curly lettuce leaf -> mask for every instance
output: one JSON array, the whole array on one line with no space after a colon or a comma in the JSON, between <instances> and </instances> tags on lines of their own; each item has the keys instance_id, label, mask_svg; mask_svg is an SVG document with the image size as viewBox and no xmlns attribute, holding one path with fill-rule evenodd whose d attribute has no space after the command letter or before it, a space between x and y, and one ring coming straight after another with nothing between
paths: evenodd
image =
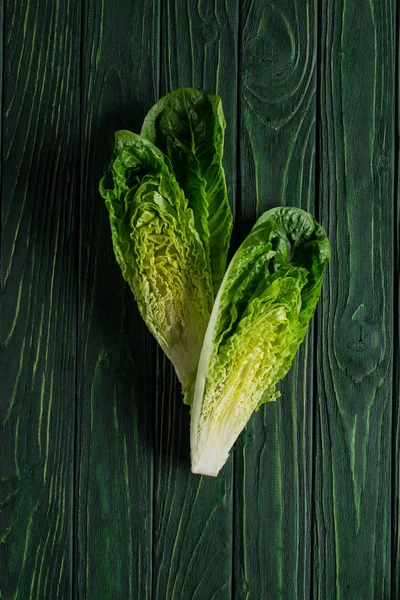
<instances>
[{"instance_id":1,"label":"curly lettuce leaf","mask_svg":"<svg viewBox=\"0 0 400 600\"><path fill-rule=\"evenodd\" d=\"M262 403L275 400L279 395L275 387L289 370L298 349L306 334L308 325L317 305L326 267L330 258L330 247L324 230L311 215L297 208L281 207L264 213L232 259L218 293L204 340L194 387L186 395L192 394L191 433L192 472L215 476L227 460L231 447L253 413Z\"/></svg>"},{"instance_id":2,"label":"curly lettuce leaf","mask_svg":"<svg viewBox=\"0 0 400 600\"><path fill-rule=\"evenodd\" d=\"M174 365L179 380L184 385L197 365L205 332L214 300L212 284L203 245L195 226L193 212L176 180L169 161L160 150L147 140L128 131L120 131L116 133L114 152L108 170L100 183L100 191L105 200L109 213L114 252L125 279L130 285L142 316L150 330Z\"/></svg>"},{"instance_id":3,"label":"curly lettuce leaf","mask_svg":"<svg viewBox=\"0 0 400 600\"><path fill-rule=\"evenodd\" d=\"M232 215L229 203L224 172L222 164L225 121L220 97L195 89L178 89L166 95L149 111L142 126L141 135L151 141L170 159L178 182L188 200L194 214L196 228L204 245L215 293L217 292L225 272L232 226Z\"/></svg>"}]
</instances>

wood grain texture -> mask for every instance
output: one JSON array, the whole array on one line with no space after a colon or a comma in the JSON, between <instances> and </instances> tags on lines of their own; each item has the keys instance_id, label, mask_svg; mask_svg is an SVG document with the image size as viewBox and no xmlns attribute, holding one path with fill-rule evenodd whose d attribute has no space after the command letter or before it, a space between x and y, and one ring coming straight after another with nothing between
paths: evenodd
<instances>
[{"instance_id":1,"label":"wood grain texture","mask_svg":"<svg viewBox=\"0 0 400 600\"><path fill-rule=\"evenodd\" d=\"M400 315L399 292L400 240L399 137L399 50L399 9L394 0L229 0L103 0L29 1L3 0L0 7L1 270L0 275L0 599L226 600L307 599L375 600L400 597ZM334 253L317 315L292 370L280 387L283 398L255 413L232 452L232 456L217 479L191 475L189 457L189 415L172 368L147 331L114 258L107 212L97 187L112 150L114 132L122 127L138 132L146 111L168 90L191 85L221 94L227 125L224 163L235 220L232 252L262 211L279 204L300 206L314 213L327 229Z\"/></svg>"},{"instance_id":2,"label":"wood grain texture","mask_svg":"<svg viewBox=\"0 0 400 600\"><path fill-rule=\"evenodd\" d=\"M356 4L324 0L321 27L321 107L320 196L322 220L328 227L333 253L321 309L322 317L318 334L318 393L315 482L314 579L314 598L326 598L334 591L337 598L388 598L390 594L391 500L393 260L394 120L395 2L364 1Z\"/></svg>"},{"instance_id":3,"label":"wood grain texture","mask_svg":"<svg viewBox=\"0 0 400 600\"><path fill-rule=\"evenodd\" d=\"M392 567L391 580L392 597L397 599L400 595L400 176L400 79L399 75L400 53L400 11L397 5L396 16L396 52L395 71L396 75L395 114L395 187L396 201L394 215L395 256L394 265L394 333L393 337L394 357L393 400L393 409L392 413L393 421L392 456L392 544L391 563Z\"/></svg>"},{"instance_id":4,"label":"wood grain texture","mask_svg":"<svg viewBox=\"0 0 400 600\"><path fill-rule=\"evenodd\" d=\"M217 479L195 476L190 473L189 426L189 409L182 404L182 398L170 366L159 352L158 357L158 387L156 417L155 496L154 597L158 599L217 599L231 598L232 557L232 462L228 463ZM224 160L231 203L235 196L237 69L237 3L182 1L184 0L163 2L161 17L162 62L161 67L161 95L178 87L199 87L221 95L227 123Z\"/></svg>"},{"instance_id":5,"label":"wood grain texture","mask_svg":"<svg viewBox=\"0 0 400 600\"><path fill-rule=\"evenodd\" d=\"M80 3L74 0L58 4L48 1L6 1L4 16L4 75L2 117L2 194L0 348L0 598L64 598L71 594L73 503L73 467L74 453L76 309L76 224L78 191L77 152L79 145L79 87Z\"/></svg>"},{"instance_id":6,"label":"wood grain texture","mask_svg":"<svg viewBox=\"0 0 400 600\"><path fill-rule=\"evenodd\" d=\"M75 598L146 599L152 595L153 476L154 344L139 315L132 294L123 280L113 252L107 211L98 191L99 181L109 160L114 143L114 132L121 128L139 131L146 110L158 99L158 5L156 1L121 3L116 10L115 4L103 1L95 3L86 2L83 16L84 38L82 73L82 183L80 237L80 295L79 396L78 401L79 411L76 510L77 521Z\"/></svg>"},{"instance_id":7,"label":"wood grain texture","mask_svg":"<svg viewBox=\"0 0 400 600\"><path fill-rule=\"evenodd\" d=\"M400 270L400 245L399 241L400 229L400 190L398 187L397 194L397 210L395 214L396 222L395 232L397 244L396 247L396 257L394 273L395 277L394 286L395 284L395 297L394 312L397 305L397 313L394 320L395 327L394 336L394 362L393 413L392 462L392 521L393 525L392 532L391 563L391 581L392 597L397 599L400 595L400 353L399 349L400 331L400 288L399 284ZM396 164L397 170L399 170L399 163ZM399 143L399 138L397 135L397 143Z\"/></svg>"},{"instance_id":8,"label":"wood grain texture","mask_svg":"<svg viewBox=\"0 0 400 600\"><path fill-rule=\"evenodd\" d=\"M266 1L249 1L242 4L240 23L241 38L240 125L239 149L240 159L240 200L238 218L240 239L247 233L256 219L264 210L283 204L301 207L314 213L316 88L316 3L303 1L290 2L282 0L273 4ZM313 361L311 332L302 347L291 373L280 386L282 396L277 402L264 406L252 418L237 444L236 452L236 494L235 597L248 599L271 598L309 598L310 592L312 441Z\"/></svg>"}]
</instances>

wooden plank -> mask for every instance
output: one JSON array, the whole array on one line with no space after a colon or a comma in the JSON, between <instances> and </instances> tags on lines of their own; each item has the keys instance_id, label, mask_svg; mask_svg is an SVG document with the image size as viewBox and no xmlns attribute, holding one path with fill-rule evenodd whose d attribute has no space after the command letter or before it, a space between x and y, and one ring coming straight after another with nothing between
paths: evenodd
<instances>
[{"instance_id":1,"label":"wooden plank","mask_svg":"<svg viewBox=\"0 0 400 600\"><path fill-rule=\"evenodd\" d=\"M314 555L315 564L313 597L318 598L388 598L390 594L391 502L393 263L394 251L393 226L394 154L395 2L363 1L356 4L343 1L323 0L321 19L321 95L320 196L322 220L328 227L333 253L321 310L322 316L318 333L318 394L316 442Z\"/></svg>"},{"instance_id":2,"label":"wooden plank","mask_svg":"<svg viewBox=\"0 0 400 600\"><path fill-rule=\"evenodd\" d=\"M77 276L76 261L76 226L78 187L76 169L79 153L79 82L80 4L79 0L67 0L63 3L11 0L6 3L4 25L4 85L3 89L2 190L0 369L0 598L68 598L72 592L73 465L76 370L75 366Z\"/></svg>"},{"instance_id":3,"label":"wooden plank","mask_svg":"<svg viewBox=\"0 0 400 600\"><path fill-rule=\"evenodd\" d=\"M400 32L400 12L397 6L396 15L396 54L395 67L396 79L395 83L396 89L395 100L397 104L395 108L395 173L396 196L394 233L395 239L394 286L394 328L393 345L394 349L393 410L392 468L392 516L393 520L392 539L392 553L391 557L392 571L391 577L392 589L392 597L397 599L400 595L400 181L399 177L400 167L400 78L399 74Z\"/></svg>"},{"instance_id":4,"label":"wooden plank","mask_svg":"<svg viewBox=\"0 0 400 600\"><path fill-rule=\"evenodd\" d=\"M155 541L154 556L155 598L176 599L231 598L232 547L232 461L228 463L217 479L195 476L190 473L189 442L189 409L183 404L175 377L160 352L158 358L158 392L156 418L155 499ZM161 37L162 43L161 94L179 87L199 87L221 95L227 123L224 162L231 202L235 196L236 126L237 26L237 2L202 3L192 0L168 1L162 4Z\"/></svg>"},{"instance_id":5,"label":"wooden plank","mask_svg":"<svg viewBox=\"0 0 400 600\"><path fill-rule=\"evenodd\" d=\"M392 503L393 517L392 544L391 564L392 566L392 597L397 599L400 595L400 351L399 347L400 333L400 303L399 282L398 274L396 279L396 274L400 273L400 233L399 229L400 219L400 188L397 191L397 213L396 211L397 224L395 233L397 242L396 253L397 251L394 274L395 273L395 297L394 310L398 312L395 315L394 350L394 359L395 371L394 375L393 420L392 459L393 463L392 468ZM397 172L400 166L397 164Z\"/></svg>"},{"instance_id":6,"label":"wooden plank","mask_svg":"<svg viewBox=\"0 0 400 600\"><path fill-rule=\"evenodd\" d=\"M314 213L316 88L316 2L279 0L273 4L264 0L249 0L242 5L239 29L242 33L241 52L240 113L240 205L238 217L241 240L248 233L257 217L265 210L278 205L299 206ZM311 330L290 373L280 386L282 396L277 402L264 406L252 418L236 445L236 495L235 598L308 598L310 594L312 443L313 359Z\"/></svg>"},{"instance_id":7,"label":"wooden plank","mask_svg":"<svg viewBox=\"0 0 400 600\"><path fill-rule=\"evenodd\" d=\"M139 598L144 600L152 595L153 422L155 375L154 343L138 313L133 296L124 281L114 258L107 212L98 190L99 181L110 158L116 130L123 128L138 132L145 113L156 100L158 93L158 1L114 3L106 0L97 3L84 2L83 100L81 225L80 320L79 450L78 455L77 494L76 598Z\"/></svg>"}]
</instances>

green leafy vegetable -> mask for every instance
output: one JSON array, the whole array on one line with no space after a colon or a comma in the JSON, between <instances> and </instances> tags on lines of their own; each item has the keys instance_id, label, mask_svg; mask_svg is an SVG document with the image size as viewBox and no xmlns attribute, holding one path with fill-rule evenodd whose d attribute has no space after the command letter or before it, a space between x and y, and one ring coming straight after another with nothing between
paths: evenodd
<instances>
[{"instance_id":1,"label":"green leafy vegetable","mask_svg":"<svg viewBox=\"0 0 400 600\"><path fill-rule=\"evenodd\" d=\"M100 184L100 190L109 211L112 238L115 254L123 275L133 291L140 311L147 325L175 367L179 379L184 386L190 375L197 365L203 339L214 300L212 284L203 244L195 225L193 212L176 180L169 159L149 141L128 131L121 131L116 134L115 148L109 168Z\"/></svg>"},{"instance_id":2,"label":"green leafy vegetable","mask_svg":"<svg viewBox=\"0 0 400 600\"><path fill-rule=\"evenodd\" d=\"M222 165L225 122L220 97L195 89L178 89L165 96L150 110L143 123L141 135L157 146L171 161L176 178L185 195L194 214L196 228L204 246L215 293L217 292L225 272L232 226L232 216L227 193L224 171Z\"/></svg>"},{"instance_id":3,"label":"green leafy vegetable","mask_svg":"<svg viewBox=\"0 0 400 600\"><path fill-rule=\"evenodd\" d=\"M200 90L180 89L167 95L152 108L145 119L140 136L126 131L118 131L110 166L99 186L109 211L114 251L124 277L131 287L144 320L174 365L185 394L185 401L191 405L191 455L193 473L216 475L227 459L232 446L253 412L264 402L274 401L279 395L275 387L289 369L315 310L330 252L329 244L324 231L311 215L299 209L279 207L263 214L235 255L225 273L232 222L222 162L225 123L220 98Z\"/></svg>"},{"instance_id":4,"label":"green leafy vegetable","mask_svg":"<svg viewBox=\"0 0 400 600\"><path fill-rule=\"evenodd\" d=\"M231 261L218 293L204 340L194 388L188 391L188 396L192 394L191 431L192 472L215 476L227 460L230 449L252 414L262 403L275 400L278 396L276 386L289 370L297 350L304 338L319 297L325 270L330 258L330 248L325 232L312 216L300 209L280 207L269 211L262 215Z\"/></svg>"}]
</instances>

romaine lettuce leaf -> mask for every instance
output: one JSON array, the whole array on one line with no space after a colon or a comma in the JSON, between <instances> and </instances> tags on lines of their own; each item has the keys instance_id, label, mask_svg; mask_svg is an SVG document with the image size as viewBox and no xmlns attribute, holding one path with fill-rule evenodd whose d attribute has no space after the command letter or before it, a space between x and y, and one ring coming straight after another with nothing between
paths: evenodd
<instances>
[{"instance_id":1,"label":"romaine lettuce leaf","mask_svg":"<svg viewBox=\"0 0 400 600\"><path fill-rule=\"evenodd\" d=\"M108 170L100 183L100 192L105 199L109 214L114 252L124 277L132 289L142 316L150 330L174 365L178 377L183 386L197 365L203 340L214 298L211 278L203 245L195 226L193 212L176 180L169 159L149 141L128 131L118 131L116 135L114 152Z\"/></svg>"},{"instance_id":2,"label":"romaine lettuce leaf","mask_svg":"<svg viewBox=\"0 0 400 600\"><path fill-rule=\"evenodd\" d=\"M166 95L150 110L143 123L141 135L157 146L171 161L176 178L185 195L194 214L196 228L204 246L213 283L214 292L217 292L225 272L232 226L232 215L229 203L224 172L222 163L225 123L220 97L195 89L178 89Z\"/></svg>"},{"instance_id":3,"label":"romaine lettuce leaf","mask_svg":"<svg viewBox=\"0 0 400 600\"><path fill-rule=\"evenodd\" d=\"M191 456L193 472L215 476L227 460L231 447L253 413L262 403L275 400L279 395L275 387L289 370L297 350L304 338L319 297L325 270L330 258L330 248L325 232L310 214L296 208L280 207L264 213L232 259L218 293L204 340L194 387L187 391L187 401L192 402L191 421Z\"/></svg>"}]
</instances>

